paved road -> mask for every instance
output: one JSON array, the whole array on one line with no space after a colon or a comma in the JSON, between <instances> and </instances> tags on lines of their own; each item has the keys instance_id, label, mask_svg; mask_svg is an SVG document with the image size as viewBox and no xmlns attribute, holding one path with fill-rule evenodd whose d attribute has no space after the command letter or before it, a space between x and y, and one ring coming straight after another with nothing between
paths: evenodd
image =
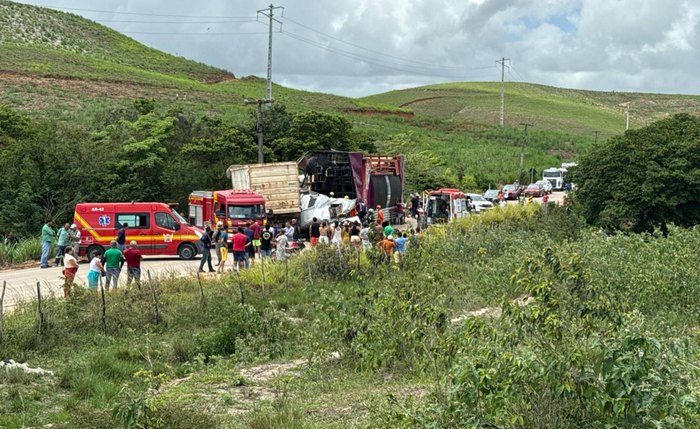
<instances>
[{"instance_id":1,"label":"paved road","mask_svg":"<svg viewBox=\"0 0 700 429\"><path fill-rule=\"evenodd\" d=\"M4 280L8 283L3 303L5 309L12 308L17 302L36 297L36 283L40 281L42 294L54 293L62 297L62 290L61 267L54 267L43 269L39 268L38 264L34 267L6 270L0 271L0 291ZM189 261L183 261L176 257L155 257L145 256L142 265L142 281L146 276L146 270L150 270L152 276L182 275L190 273L195 274L198 268L199 258ZM77 284L85 286L88 269L88 263L81 263L76 279ZM120 285L124 285L126 278L126 268L124 268L120 277ZM227 266L232 267L232 261Z\"/></svg>"}]
</instances>

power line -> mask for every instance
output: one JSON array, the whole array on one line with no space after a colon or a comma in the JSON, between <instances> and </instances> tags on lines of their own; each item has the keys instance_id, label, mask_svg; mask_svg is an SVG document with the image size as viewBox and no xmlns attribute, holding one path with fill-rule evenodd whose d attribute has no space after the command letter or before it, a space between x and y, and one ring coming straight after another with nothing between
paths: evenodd
<instances>
[{"instance_id":1,"label":"power line","mask_svg":"<svg viewBox=\"0 0 700 429\"><path fill-rule=\"evenodd\" d=\"M450 78L460 78L460 76L437 73L431 70L419 71L421 70L411 70L407 68L420 69L421 67L391 62L384 61L336 48L325 45L321 43L290 32L282 32L282 34L296 40L325 50L345 57L361 61L367 63L394 70L413 74L422 75L438 76Z\"/></svg>"},{"instance_id":2,"label":"power line","mask_svg":"<svg viewBox=\"0 0 700 429\"><path fill-rule=\"evenodd\" d=\"M246 16L218 16L196 15L184 15L164 14L129 12L124 12L108 10L87 9L83 8L76 8L57 6L42 6L50 9L61 10L85 12L109 14L142 16L163 17L178 18L211 19L255 19L254 17Z\"/></svg>"},{"instance_id":3,"label":"power line","mask_svg":"<svg viewBox=\"0 0 700 429\"><path fill-rule=\"evenodd\" d=\"M284 20L318 34L347 45L363 50L387 57L392 58L408 63L420 64L428 67L425 68L451 69L458 70L464 70L464 68L456 66L449 66L437 65L420 61L407 59L396 56L375 50L358 45L344 40L332 35L320 31L287 17L283 17ZM473 69L480 69L491 68L490 67L479 67Z\"/></svg>"},{"instance_id":4,"label":"power line","mask_svg":"<svg viewBox=\"0 0 700 429\"><path fill-rule=\"evenodd\" d=\"M182 36L223 36L246 35L258 35L269 34L266 32L229 32L225 33L203 32L159 32L137 31L120 31L120 33L125 34L153 35L159 35Z\"/></svg>"},{"instance_id":5,"label":"power line","mask_svg":"<svg viewBox=\"0 0 700 429\"><path fill-rule=\"evenodd\" d=\"M111 20L93 19L93 21L101 23L124 23L147 24L217 24L240 23L247 23L258 22L256 19L252 18L250 19L231 20L217 21L210 21L212 20L204 21L154 21L132 20Z\"/></svg>"}]
</instances>

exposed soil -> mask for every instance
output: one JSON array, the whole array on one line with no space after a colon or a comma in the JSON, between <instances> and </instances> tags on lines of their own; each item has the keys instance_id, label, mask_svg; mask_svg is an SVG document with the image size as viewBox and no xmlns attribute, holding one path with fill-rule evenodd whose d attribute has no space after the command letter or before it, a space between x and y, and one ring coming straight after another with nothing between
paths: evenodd
<instances>
[{"instance_id":1,"label":"exposed soil","mask_svg":"<svg viewBox=\"0 0 700 429\"><path fill-rule=\"evenodd\" d=\"M412 119L416 117L413 112L384 111L379 110L363 109L359 109L349 108L347 109L343 109L344 113L365 116L391 116L400 117L406 119Z\"/></svg>"}]
</instances>

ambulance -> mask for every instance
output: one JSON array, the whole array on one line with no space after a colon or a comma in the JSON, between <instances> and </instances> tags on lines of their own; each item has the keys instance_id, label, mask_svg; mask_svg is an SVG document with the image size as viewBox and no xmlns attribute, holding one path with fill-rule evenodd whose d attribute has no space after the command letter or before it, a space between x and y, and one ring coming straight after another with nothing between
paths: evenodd
<instances>
[{"instance_id":1,"label":"ambulance","mask_svg":"<svg viewBox=\"0 0 700 429\"><path fill-rule=\"evenodd\" d=\"M185 260L193 259L198 253L197 243L204 232L202 229L189 225L185 219L167 204L155 202L133 202L129 203L80 203L75 206L74 222L79 228L81 235L79 255L86 256L89 260L96 255L101 255L110 245L110 241L115 240L120 226L127 223L126 240L127 246L132 240L137 242L139 250L145 255L176 255Z\"/></svg>"}]
</instances>

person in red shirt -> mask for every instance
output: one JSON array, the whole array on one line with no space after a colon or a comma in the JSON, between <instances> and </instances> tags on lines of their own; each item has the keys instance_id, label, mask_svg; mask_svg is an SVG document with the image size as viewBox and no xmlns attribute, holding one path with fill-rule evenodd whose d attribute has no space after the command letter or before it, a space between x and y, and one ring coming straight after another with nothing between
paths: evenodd
<instances>
[{"instance_id":1,"label":"person in red shirt","mask_svg":"<svg viewBox=\"0 0 700 429\"><path fill-rule=\"evenodd\" d=\"M232 240L232 244L234 256L234 267L238 266L238 270L244 268L245 264L247 247L252 245L247 236L243 232L243 227L238 227L237 233L233 235Z\"/></svg>"},{"instance_id":2,"label":"person in red shirt","mask_svg":"<svg viewBox=\"0 0 700 429\"><path fill-rule=\"evenodd\" d=\"M138 249L136 241L131 241L129 247L123 252L123 256L126 262L127 266L127 278L126 285L129 286L133 279L137 285L140 289L140 275L141 277L140 263L143 258L141 253Z\"/></svg>"},{"instance_id":3,"label":"person in red shirt","mask_svg":"<svg viewBox=\"0 0 700 429\"><path fill-rule=\"evenodd\" d=\"M261 244L261 238L262 228L258 219L249 227L253 232L252 246L253 250L252 257L254 259L256 254L259 253L260 248Z\"/></svg>"}]
</instances>

